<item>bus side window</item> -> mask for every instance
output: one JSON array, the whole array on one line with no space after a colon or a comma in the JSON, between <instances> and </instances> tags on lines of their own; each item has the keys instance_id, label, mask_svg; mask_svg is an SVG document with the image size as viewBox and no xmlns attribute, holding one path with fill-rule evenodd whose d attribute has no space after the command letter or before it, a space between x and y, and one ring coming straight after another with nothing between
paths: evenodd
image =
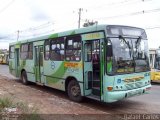
<instances>
[{"instance_id":1,"label":"bus side window","mask_svg":"<svg viewBox=\"0 0 160 120\"><path fill-rule=\"evenodd\" d=\"M66 53L65 51L66 54L65 59L69 61L80 61L81 59L81 36L80 35L77 35L73 36L68 36L66 39Z\"/></svg>"},{"instance_id":2,"label":"bus side window","mask_svg":"<svg viewBox=\"0 0 160 120\"><path fill-rule=\"evenodd\" d=\"M112 49L112 45L107 45L107 57L112 57L113 55Z\"/></svg>"},{"instance_id":3,"label":"bus side window","mask_svg":"<svg viewBox=\"0 0 160 120\"><path fill-rule=\"evenodd\" d=\"M33 43L29 43L28 46L28 59L33 59Z\"/></svg>"},{"instance_id":4,"label":"bus side window","mask_svg":"<svg viewBox=\"0 0 160 120\"><path fill-rule=\"evenodd\" d=\"M113 72L112 71L112 60L113 54L112 49L112 45L110 41L108 41L107 45L107 49L106 53L107 51L106 55L107 59L106 57L107 61L107 73Z\"/></svg>"},{"instance_id":5,"label":"bus side window","mask_svg":"<svg viewBox=\"0 0 160 120\"><path fill-rule=\"evenodd\" d=\"M9 49L9 58L12 59L14 58L14 51L15 53L14 48L15 50L14 46L10 46Z\"/></svg>"},{"instance_id":6,"label":"bus side window","mask_svg":"<svg viewBox=\"0 0 160 120\"><path fill-rule=\"evenodd\" d=\"M44 54L44 58L45 60L49 60L50 56L50 42L51 41L47 40L45 42Z\"/></svg>"},{"instance_id":7,"label":"bus side window","mask_svg":"<svg viewBox=\"0 0 160 120\"><path fill-rule=\"evenodd\" d=\"M86 43L85 46L85 62L91 62L92 60L92 44L88 43Z\"/></svg>"},{"instance_id":8,"label":"bus side window","mask_svg":"<svg viewBox=\"0 0 160 120\"><path fill-rule=\"evenodd\" d=\"M50 55L50 59L52 60L59 61L63 61L64 59L64 38L62 37L60 38L55 38L51 40L51 45L50 49L51 49Z\"/></svg>"},{"instance_id":9,"label":"bus side window","mask_svg":"<svg viewBox=\"0 0 160 120\"><path fill-rule=\"evenodd\" d=\"M22 60L26 60L28 57L28 48L29 48L27 43L23 44L21 46L20 52L20 56Z\"/></svg>"}]
</instances>

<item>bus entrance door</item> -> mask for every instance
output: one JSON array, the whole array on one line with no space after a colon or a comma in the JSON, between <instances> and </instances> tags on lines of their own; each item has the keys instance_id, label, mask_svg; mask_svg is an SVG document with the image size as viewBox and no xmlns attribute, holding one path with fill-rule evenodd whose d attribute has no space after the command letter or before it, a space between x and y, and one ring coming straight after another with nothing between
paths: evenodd
<instances>
[{"instance_id":1,"label":"bus entrance door","mask_svg":"<svg viewBox=\"0 0 160 120\"><path fill-rule=\"evenodd\" d=\"M35 46L35 74L36 82L42 84L44 84L43 73L43 46Z\"/></svg>"},{"instance_id":2,"label":"bus entrance door","mask_svg":"<svg viewBox=\"0 0 160 120\"><path fill-rule=\"evenodd\" d=\"M16 72L14 73L16 73L16 77L18 77L20 75L19 70L19 48L16 48L15 51L15 68Z\"/></svg>"},{"instance_id":3,"label":"bus entrance door","mask_svg":"<svg viewBox=\"0 0 160 120\"><path fill-rule=\"evenodd\" d=\"M95 98L99 100L100 98L100 82L101 84L100 75L100 47L99 43L100 45L100 40L91 40L89 41L85 41L84 44L84 73L85 89L85 95L88 97L90 97L94 99Z\"/></svg>"}]
</instances>

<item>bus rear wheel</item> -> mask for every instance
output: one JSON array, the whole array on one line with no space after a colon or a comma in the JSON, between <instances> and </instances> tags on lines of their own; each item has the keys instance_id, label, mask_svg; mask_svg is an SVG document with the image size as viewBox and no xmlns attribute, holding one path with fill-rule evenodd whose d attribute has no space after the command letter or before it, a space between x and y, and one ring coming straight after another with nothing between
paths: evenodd
<instances>
[{"instance_id":1,"label":"bus rear wheel","mask_svg":"<svg viewBox=\"0 0 160 120\"><path fill-rule=\"evenodd\" d=\"M77 81L75 80L71 80L68 85L67 90L68 95L70 99L76 102L81 102L82 100L81 92L80 87Z\"/></svg>"},{"instance_id":2,"label":"bus rear wheel","mask_svg":"<svg viewBox=\"0 0 160 120\"><path fill-rule=\"evenodd\" d=\"M24 85L27 85L28 83L27 75L25 71L23 71L21 75L21 80Z\"/></svg>"}]
</instances>

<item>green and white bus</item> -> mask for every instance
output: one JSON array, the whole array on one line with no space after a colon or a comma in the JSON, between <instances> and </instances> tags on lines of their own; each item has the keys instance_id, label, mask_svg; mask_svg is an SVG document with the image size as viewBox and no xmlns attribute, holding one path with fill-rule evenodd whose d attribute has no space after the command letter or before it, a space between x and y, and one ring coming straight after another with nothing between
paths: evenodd
<instances>
[{"instance_id":1,"label":"green and white bus","mask_svg":"<svg viewBox=\"0 0 160 120\"><path fill-rule=\"evenodd\" d=\"M147 37L144 29L134 27L114 25L98 25L94 26L52 34L36 38L19 41L10 44L9 49L9 65L10 73L17 77L21 79L24 84L29 84L27 83L32 82L64 91L67 93L70 99L77 102L81 101L83 97L87 97L93 99L104 102L113 102L136 95L140 95L149 92L147 91L151 88L150 79L149 54Z\"/></svg>"}]
</instances>

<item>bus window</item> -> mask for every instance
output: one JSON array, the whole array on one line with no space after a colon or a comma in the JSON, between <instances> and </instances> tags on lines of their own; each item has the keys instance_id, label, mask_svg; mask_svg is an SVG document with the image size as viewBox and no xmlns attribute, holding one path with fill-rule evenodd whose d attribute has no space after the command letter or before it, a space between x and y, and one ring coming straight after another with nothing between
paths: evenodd
<instances>
[{"instance_id":1,"label":"bus window","mask_svg":"<svg viewBox=\"0 0 160 120\"><path fill-rule=\"evenodd\" d=\"M40 59L39 57L40 61L40 66L43 66L43 47L40 47Z\"/></svg>"},{"instance_id":2,"label":"bus window","mask_svg":"<svg viewBox=\"0 0 160 120\"><path fill-rule=\"evenodd\" d=\"M9 58L13 59L14 57L14 46L10 46L9 53Z\"/></svg>"},{"instance_id":3,"label":"bus window","mask_svg":"<svg viewBox=\"0 0 160 120\"><path fill-rule=\"evenodd\" d=\"M51 40L51 53L50 55L51 59L50 57L51 60L60 61L64 60L64 38L59 38Z\"/></svg>"},{"instance_id":4,"label":"bus window","mask_svg":"<svg viewBox=\"0 0 160 120\"><path fill-rule=\"evenodd\" d=\"M21 51L20 55L22 60L24 60L28 58L28 44L22 44L21 47Z\"/></svg>"},{"instance_id":5,"label":"bus window","mask_svg":"<svg viewBox=\"0 0 160 120\"><path fill-rule=\"evenodd\" d=\"M50 54L50 42L51 41L47 40L45 42L45 49L44 58L45 60L49 60Z\"/></svg>"},{"instance_id":6,"label":"bus window","mask_svg":"<svg viewBox=\"0 0 160 120\"><path fill-rule=\"evenodd\" d=\"M33 59L33 43L29 43L28 46L28 59Z\"/></svg>"},{"instance_id":7,"label":"bus window","mask_svg":"<svg viewBox=\"0 0 160 120\"><path fill-rule=\"evenodd\" d=\"M107 73L111 73L112 71L112 60L113 54L112 49L112 45L110 40L108 40L107 46L106 50L107 48L107 52L105 53L107 53L106 58L107 56Z\"/></svg>"},{"instance_id":8,"label":"bus window","mask_svg":"<svg viewBox=\"0 0 160 120\"><path fill-rule=\"evenodd\" d=\"M66 60L71 61L80 61L81 59L81 38L78 34L77 36L73 36L69 37L71 36L67 37L66 42Z\"/></svg>"},{"instance_id":9,"label":"bus window","mask_svg":"<svg viewBox=\"0 0 160 120\"><path fill-rule=\"evenodd\" d=\"M112 49L112 45L110 41L108 41L107 48L107 57L112 57L113 55Z\"/></svg>"},{"instance_id":10,"label":"bus window","mask_svg":"<svg viewBox=\"0 0 160 120\"><path fill-rule=\"evenodd\" d=\"M91 62L92 60L92 44L88 43L86 44L85 45L85 52L88 52L84 55L86 55L85 58L85 62Z\"/></svg>"},{"instance_id":11,"label":"bus window","mask_svg":"<svg viewBox=\"0 0 160 120\"><path fill-rule=\"evenodd\" d=\"M101 69L100 68L100 49L99 51L100 47L100 43L99 42L101 41L97 40L94 40L93 42L92 55L93 69L93 71Z\"/></svg>"}]
</instances>

